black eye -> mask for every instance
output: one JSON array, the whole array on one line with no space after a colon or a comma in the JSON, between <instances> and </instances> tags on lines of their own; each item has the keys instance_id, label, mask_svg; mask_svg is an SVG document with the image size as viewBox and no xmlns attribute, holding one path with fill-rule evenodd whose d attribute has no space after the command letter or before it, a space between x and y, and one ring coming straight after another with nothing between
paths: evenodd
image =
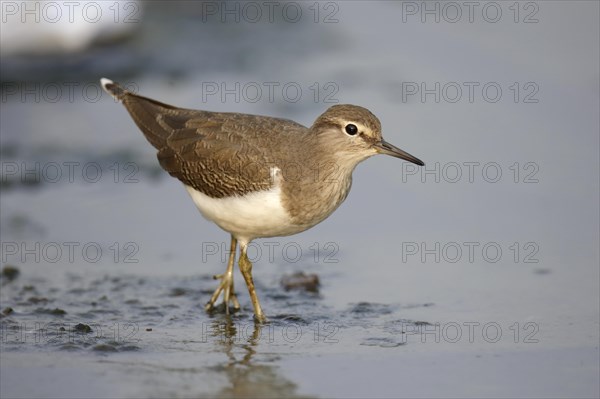
<instances>
[{"instance_id":1,"label":"black eye","mask_svg":"<svg viewBox=\"0 0 600 399\"><path fill-rule=\"evenodd\" d=\"M357 126L353 124L349 124L345 126L345 130L347 134L352 135L353 135L357 134L358 130Z\"/></svg>"}]
</instances>

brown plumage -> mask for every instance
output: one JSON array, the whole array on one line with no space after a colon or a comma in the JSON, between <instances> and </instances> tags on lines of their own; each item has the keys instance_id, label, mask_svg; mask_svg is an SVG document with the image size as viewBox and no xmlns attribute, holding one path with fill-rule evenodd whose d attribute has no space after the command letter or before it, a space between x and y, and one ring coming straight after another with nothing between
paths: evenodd
<instances>
[{"instance_id":1,"label":"brown plumage","mask_svg":"<svg viewBox=\"0 0 600 399\"><path fill-rule=\"evenodd\" d=\"M246 245L254 238L294 234L310 228L327 218L346 198L351 187L352 173L358 163L378 153L390 155L423 165L420 160L384 141L381 135L381 122L367 109L353 105L337 105L329 108L308 128L290 120L270 117L235 113L212 112L179 108L128 92L108 79L103 79L102 84L106 91L122 102L147 139L158 151L158 160L163 169L186 185L201 213L232 234L233 251L239 239L241 249L240 268L248 286L257 318L264 320L251 278L251 265L246 256ZM238 308L237 299L233 293L232 256L227 271L222 277L222 282L206 308L211 308L223 289L226 306L231 299Z\"/></svg>"},{"instance_id":2,"label":"brown plumage","mask_svg":"<svg viewBox=\"0 0 600 399\"><path fill-rule=\"evenodd\" d=\"M179 108L125 91L118 85L113 83L105 85L107 89L123 103L135 122L147 139L158 151L157 156L160 164L171 176L213 198L221 198L236 195L244 195L250 192L268 189L272 184L267 166L273 163L284 149L267 151L270 135L264 133L276 130L279 134L289 136L289 140L297 141L300 137L298 133L303 133L307 130L304 126L288 120L243 114L212 112Z\"/></svg>"}]
</instances>

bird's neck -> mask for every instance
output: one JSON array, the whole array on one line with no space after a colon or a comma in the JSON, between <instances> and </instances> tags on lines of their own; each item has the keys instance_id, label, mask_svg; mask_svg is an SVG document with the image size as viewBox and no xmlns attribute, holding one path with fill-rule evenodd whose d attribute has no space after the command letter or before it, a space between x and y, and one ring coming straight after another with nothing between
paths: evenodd
<instances>
[{"instance_id":1,"label":"bird's neck","mask_svg":"<svg viewBox=\"0 0 600 399\"><path fill-rule=\"evenodd\" d=\"M326 218L337 209L346 198L352 185L352 173L358 162L349 162L345 159L338 157L336 153L318 152L314 151L309 154L303 153L301 167L296 171L289 170L284 175L282 183L282 200L294 223L304 225L308 228L313 226Z\"/></svg>"}]
</instances>

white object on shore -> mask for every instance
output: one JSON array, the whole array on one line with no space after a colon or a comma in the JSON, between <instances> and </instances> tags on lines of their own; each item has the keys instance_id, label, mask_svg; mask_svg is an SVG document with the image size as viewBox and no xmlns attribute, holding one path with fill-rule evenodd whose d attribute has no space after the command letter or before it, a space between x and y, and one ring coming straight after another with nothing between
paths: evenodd
<instances>
[{"instance_id":1,"label":"white object on shore","mask_svg":"<svg viewBox=\"0 0 600 399\"><path fill-rule=\"evenodd\" d=\"M128 35L139 26L142 20L142 2L138 0L118 0L107 2L88 1L70 2L41 0L37 1L1 2L2 23L0 25L0 54L4 56L16 54L50 54L71 53L83 51L96 42L114 40Z\"/></svg>"}]
</instances>

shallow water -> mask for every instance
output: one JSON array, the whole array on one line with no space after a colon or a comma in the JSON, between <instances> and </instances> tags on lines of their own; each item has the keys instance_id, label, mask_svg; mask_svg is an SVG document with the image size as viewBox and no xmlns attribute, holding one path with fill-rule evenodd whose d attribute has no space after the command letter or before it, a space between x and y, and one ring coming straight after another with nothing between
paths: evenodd
<instances>
[{"instance_id":1,"label":"shallow water","mask_svg":"<svg viewBox=\"0 0 600 399\"><path fill-rule=\"evenodd\" d=\"M259 395L292 397L298 395L296 384L280 373L278 362L283 358L300 358L309 353L319 355L346 353L349 346L359 353L374 350L390 350L407 344L405 330L412 331L430 323L402 318L402 309L420 307L425 309L433 304L407 305L360 302L350 304L343 310L335 310L317 293L285 291L277 285L271 287L258 283L264 307L268 309L270 322L263 326L254 322L248 305L231 316L224 315L222 306L208 315L200 308L216 284L209 274L190 277L163 277L120 274L84 273L66 271L51 279L38 276L27 277L25 272L12 282L3 278L2 303L5 314L0 321L3 334L3 365L6 369L4 391L8 396L47 395L84 396L132 394L139 396L254 396ZM110 366L109 379L128 374L127 381L117 381L116 391L84 386L87 391L81 391L69 384L72 375L56 376L52 386L38 392L39 386L29 387L22 385L37 371L44 375L47 369L41 368L32 353L51 354L54 369L67 366L61 362L74 363L84 379L96 379L97 364ZM149 378L152 382L139 384Z\"/></svg>"},{"instance_id":2,"label":"shallow water","mask_svg":"<svg viewBox=\"0 0 600 399\"><path fill-rule=\"evenodd\" d=\"M395 159L376 157L357 167L349 200L325 222L297 236L257 240L250 249L258 293L270 323L256 326L241 275L236 270L236 288L243 309L229 317L218 310L208 315L202 309L217 284L211 277L225 270L229 236L201 218L182 186L159 169L154 153L120 105L103 96L92 103L75 90L75 98L55 102L17 94L3 97L0 122L2 169L0 202L1 266L14 265L20 274L0 276L0 395L8 397L598 397L599 342L598 86L598 3L539 2L538 24L515 24L507 5L500 23L438 23L402 22L403 3L339 2L338 23L298 22L223 24L213 18L203 24L201 10L188 8L190 2L168 10L155 1L145 8L144 23L130 41L98 48L74 58L2 59L2 81L94 83L100 75L137 85L142 94L180 106L283 116L308 125L330 104L325 98L368 106L382 120L384 138L427 162L426 174ZM436 101L411 95L404 101L403 83L470 82L497 82L505 93L500 101ZM296 82L304 91L296 103L276 91L272 102L265 94L256 102L201 91L213 84L236 85ZM320 277L319 292L285 291L280 279L300 271ZM514 102L513 82L537 84L537 103ZM492 184L497 169L502 177Z\"/></svg>"}]
</instances>

